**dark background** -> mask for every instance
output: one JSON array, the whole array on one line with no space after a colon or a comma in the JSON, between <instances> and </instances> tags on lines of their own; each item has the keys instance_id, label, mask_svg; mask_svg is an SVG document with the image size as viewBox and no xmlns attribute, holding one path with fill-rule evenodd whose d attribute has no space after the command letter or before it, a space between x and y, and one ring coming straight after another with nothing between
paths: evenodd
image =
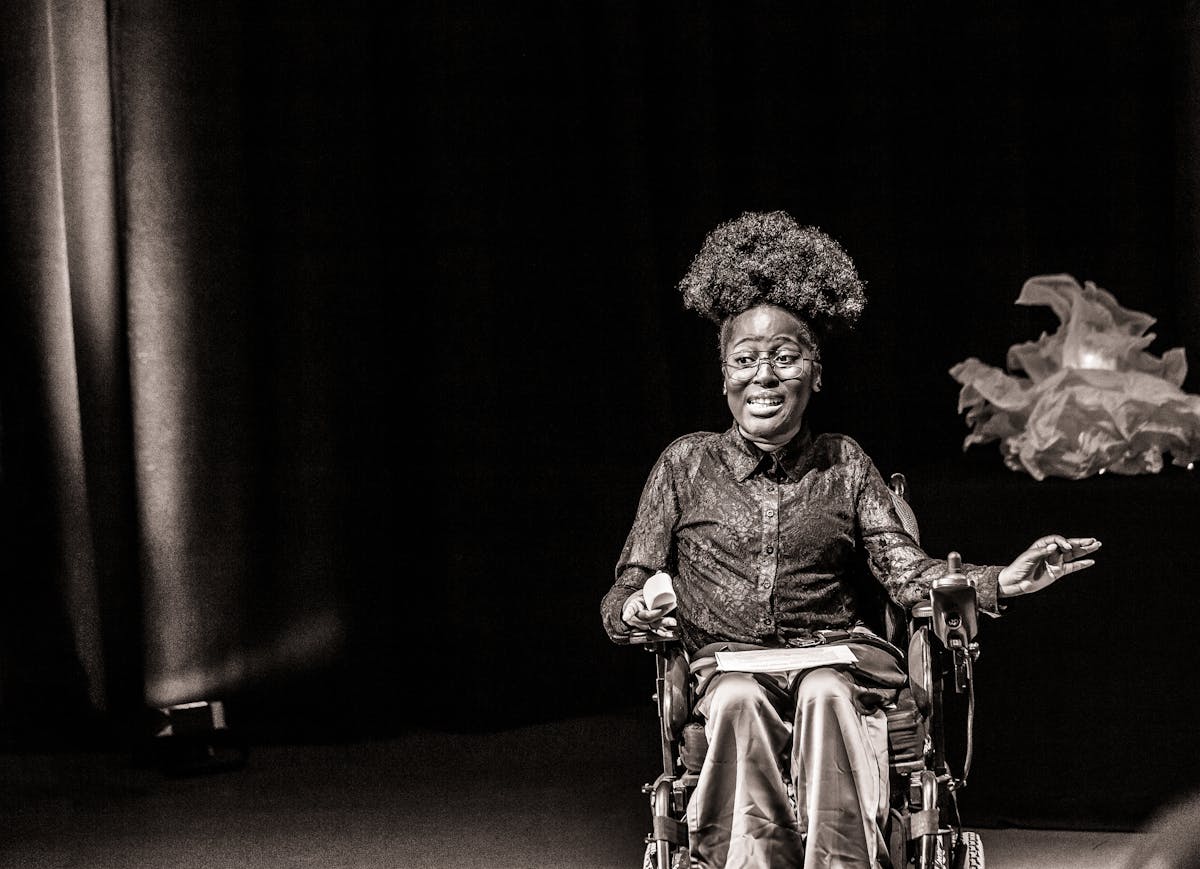
<instances>
[{"instance_id":1,"label":"dark background","mask_svg":"<svg viewBox=\"0 0 1200 869\"><path fill-rule=\"evenodd\" d=\"M1195 520L1196 481L1171 468L1158 479L1033 482L1002 469L995 446L961 454L963 426L948 368L971 354L1000 366L1008 347L1058 326L1050 311L1013 306L1024 279L1062 271L1112 290L1124 305L1159 316L1155 352L1185 343L1196 358L1190 193L1182 183L1190 155L1186 68L1192 9L1093 6L1086 16L1064 6L920 8L856 4L816 12L791 5L635 4L508 16L472 9L425 9L412 26L417 235L428 314L408 338L421 347L427 327L448 350L420 396L453 395L449 414L418 400L417 431L429 439L440 553L420 602L447 619L433 628L465 665L458 677L430 677L428 721L467 729L646 702L651 664L636 652L606 646L596 614L646 473L660 450L682 432L727 427L711 326L683 309L673 288L710 228L747 210L782 208L840 239L868 282L869 309L859 333L825 352L825 388L811 409L815 426L854 435L884 470L908 470L931 554L959 548L969 560L1003 563L1049 529L1101 536L1107 546L1095 571L1017 607L1011 617L984 629L976 787L966 803L983 816L1080 824L1128 822L1200 777L1189 735L1197 704L1183 685L1197 662L1188 619L1194 600L1181 547Z\"/></svg>"},{"instance_id":2,"label":"dark background","mask_svg":"<svg viewBox=\"0 0 1200 869\"><path fill-rule=\"evenodd\" d=\"M783 209L840 240L867 281L869 306L859 332L824 350L825 388L809 411L815 428L852 434L886 471L907 471L930 554L959 549L970 562L1004 563L1045 531L1099 535L1106 545L1094 570L1022 603L983 633L977 766L968 809L978 818L1078 826L1130 825L1196 781L1192 563L1196 478L1173 467L1158 477L1035 482L1003 469L995 446L960 451L965 432L949 367L972 354L999 366L1009 346L1057 327L1050 311L1012 305L1027 277L1063 271L1111 290L1123 305L1159 316L1154 353L1184 344L1193 362L1200 347L1193 142L1196 12L1192 4L905 7L882 3L824 4L411 4L404 13L281 3L239 20L243 78L213 83L237 99L243 253L261 269L245 310L262 357L260 420L281 435L263 442L261 460L285 483L307 467L322 480L332 570L346 623L344 654L328 666L253 685L228 698L233 718L257 740L345 740L415 729L486 730L645 705L653 684L648 657L607 643L598 612L646 474L663 446L682 433L726 428L712 325L683 310L674 287L710 228L747 210ZM11 739L75 733L76 677L53 618L10 625L9 645L43 661L35 673L8 663ZM19 455L35 430L10 412L5 421L8 490L20 491ZM195 53L227 42L228 32L199 26ZM23 589L16 600L51 613L48 589ZM24 534L25 506L8 499L10 527ZM20 555L13 575L37 569L35 555ZM274 540L301 538L278 520Z\"/></svg>"}]
</instances>

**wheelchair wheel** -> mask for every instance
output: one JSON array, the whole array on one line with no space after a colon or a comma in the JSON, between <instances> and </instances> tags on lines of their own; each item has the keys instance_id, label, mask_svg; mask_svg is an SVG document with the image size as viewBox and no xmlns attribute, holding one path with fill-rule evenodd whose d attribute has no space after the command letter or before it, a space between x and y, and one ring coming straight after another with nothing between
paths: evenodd
<instances>
[{"instance_id":1,"label":"wheelchair wheel","mask_svg":"<svg viewBox=\"0 0 1200 869\"><path fill-rule=\"evenodd\" d=\"M664 869L687 869L690 865L690 858L686 849L673 845L670 849L671 858L669 867ZM657 848L655 843L651 842L647 846L644 857L643 869L658 869Z\"/></svg>"},{"instance_id":2,"label":"wheelchair wheel","mask_svg":"<svg viewBox=\"0 0 1200 869\"><path fill-rule=\"evenodd\" d=\"M984 869L985 865L984 853L982 841L978 833L971 831L963 831L957 860L950 862L940 839L938 844L934 862L935 869Z\"/></svg>"}]
</instances>

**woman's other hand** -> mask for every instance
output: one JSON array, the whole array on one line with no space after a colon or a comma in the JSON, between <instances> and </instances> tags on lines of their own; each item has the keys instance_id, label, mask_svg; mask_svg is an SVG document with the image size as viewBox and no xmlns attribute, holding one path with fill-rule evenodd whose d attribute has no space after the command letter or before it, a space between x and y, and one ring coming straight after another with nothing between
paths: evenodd
<instances>
[{"instance_id":1,"label":"woman's other hand","mask_svg":"<svg viewBox=\"0 0 1200 869\"><path fill-rule=\"evenodd\" d=\"M621 618L624 623L635 630L651 632L661 635L669 634L671 629L676 626L676 620L672 617L664 618L662 609L647 609L643 590L638 590L627 598L622 609Z\"/></svg>"},{"instance_id":2,"label":"woman's other hand","mask_svg":"<svg viewBox=\"0 0 1200 869\"><path fill-rule=\"evenodd\" d=\"M1082 557L1094 552L1100 548L1101 542L1092 537L1072 538L1052 534L1040 538L1000 573L999 580L1000 597L1013 597L1037 592L1066 575L1094 566L1094 559Z\"/></svg>"}]
</instances>

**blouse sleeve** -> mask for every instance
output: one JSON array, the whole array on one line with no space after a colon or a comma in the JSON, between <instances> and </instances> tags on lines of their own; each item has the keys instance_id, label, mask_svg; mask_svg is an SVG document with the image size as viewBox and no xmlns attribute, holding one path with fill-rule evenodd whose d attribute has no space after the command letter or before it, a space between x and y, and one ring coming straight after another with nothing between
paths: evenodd
<instances>
[{"instance_id":1,"label":"blouse sleeve","mask_svg":"<svg viewBox=\"0 0 1200 869\"><path fill-rule=\"evenodd\" d=\"M948 569L946 561L930 558L905 530L894 505L891 493L874 464L864 453L861 457L863 467L856 499L858 530L869 568L894 602L907 610L927 597L932 582L946 574ZM1001 611L998 599L998 579L1001 567L963 564L962 571L976 586L980 610L997 617Z\"/></svg>"},{"instance_id":2,"label":"blouse sleeve","mask_svg":"<svg viewBox=\"0 0 1200 869\"><path fill-rule=\"evenodd\" d=\"M669 456L669 451L665 451L655 464L643 489L634 521L616 566L614 583L602 600L601 609L605 629L611 638L628 633L629 629L621 620L621 610L628 596L642 588L647 578L660 569L675 574L673 537L679 510Z\"/></svg>"}]
</instances>

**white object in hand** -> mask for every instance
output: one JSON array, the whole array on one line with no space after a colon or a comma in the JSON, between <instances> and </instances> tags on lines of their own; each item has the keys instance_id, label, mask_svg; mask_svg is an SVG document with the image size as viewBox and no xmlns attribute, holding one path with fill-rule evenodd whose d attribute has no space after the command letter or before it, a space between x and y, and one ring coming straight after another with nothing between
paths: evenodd
<instances>
[{"instance_id":1,"label":"white object in hand","mask_svg":"<svg viewBox=\"0 0 1200 869\"><path fill-rule=\"evenodd\" d=\"M646 609L660 609L664 614L674 609L676 605L676 597L673 589L671 575L661 571L654 574L646 580L643 590Z\"/></svg>"}]
</instances>

